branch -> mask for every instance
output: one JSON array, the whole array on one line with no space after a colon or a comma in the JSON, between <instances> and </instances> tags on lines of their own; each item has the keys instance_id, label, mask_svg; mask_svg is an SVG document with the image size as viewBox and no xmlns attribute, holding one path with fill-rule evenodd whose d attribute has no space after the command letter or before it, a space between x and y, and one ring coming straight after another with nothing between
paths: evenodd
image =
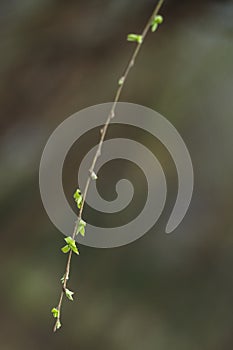
<instances>
[{"instance_id":1,"label":"branch","mask_svg":"<svg viewBox=\"0 0 233 350\"><path fill-rule=\"evenodd\" d=\"M92 161L89 171L89 173L83 193L82 199L79 203L79 212L72 236L70 237L73 241L78 231L79 224L82 220L82 215L89 187L91 181L95 175L94 171L97 160L100 156L102 147L109 125L111 121L115 116L115 109L118 102L121 96L122 90L125 84L129 74L134 65L145 38L150 30L154 32L162 21L163 20L161 16L157 16L161 7L165 0L159 0L144 28L141 35L131 34L128 35L127 40L137 42L136 47L125 69L123 74L119 80L112 107L109 113L105 123L103 127L100 131L101 136L98 145L97 150ZM63 248L63 249L69 252L66 265L65 273L62 280L62 289L59 301L57 308L53 308L52 312L56 320L53 330L55 331L61 327L61 310L63 299L65 295L72 300L72 292L67 289L67 282L69 278L70 269L72 256L73 252L79 254L76 246L75 245L76 251L68 245Z\"/></svg>"}]
</instances>

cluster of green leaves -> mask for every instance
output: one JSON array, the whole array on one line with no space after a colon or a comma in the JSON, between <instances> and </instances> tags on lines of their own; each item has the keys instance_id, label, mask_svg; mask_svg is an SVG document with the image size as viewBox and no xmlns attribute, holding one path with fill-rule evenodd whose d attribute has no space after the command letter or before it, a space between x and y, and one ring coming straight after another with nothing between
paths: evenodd
<instances>
[{"instance_id":1,"label":"cluster of green leaves","mask_svg":"<svg viewBox=\"0 0 233 350\"><path fill-rule=\"evenodd\" d=\"M55 308L52 308L51 312L53 315L53 316L56 320L55 326L55 330L59 330L57 329L61 328L60 316L60 312L59 309L58 309L54 307ZM73 298L74 292L73 292L67 288L65 288L64 291L66 296L69 300L73 301ZM63 284L64 282L64 277L63 279Z\"/></svg>"},{"instance_id":2,"label":"cluster of green leaves","mask_svg":"<svg viewBox=\"0 0 233 350\"><path fill-rule=\"evenodd\" d=\"M85 232L86 222L82 219L80 218L78 221L77 229L76 230L75 235L77 235L80 233L83 237L85 236ZM80 189L77 189L74 194L73 196L77 205L78 208L80 209L83 202L83 197ZM97 179L97 175L96 175L93 170L91 173L90 171L90 176L92 180L96 180ZM65 251L66 250L69 249L64 247Z\"/></svg>"},{"instance_id":3,"label":"cluster of green leaves","mask_svg":"<svg viewBox=\"0 0 233 350\"><path fill-rule=\"evenodd\" d=\"M64 239L67 244L61 248L61 249L63 253L68 253L71 249L75 254L79 255L79 252L77 247L76 244L75 240L71 237L70 236L65 238Z\"/></svg>"},{"instance_id":4,"label":"cluster of green leaves","mask_svg":"<svg viewBox=\"0 0 233 350\"><path fill-rule=\"evenodd\" d=\"M59 329L61 326L60 317L60 313L58 309L54 307L55 308L52 308L51 312L53 315L53 317L57 319L55 326L56 329Z\"/></svg>"},{"instance_id":5,"label":"cluster of green leaves","mask_svg":"<svg viewBox=\"0 0 233 350\"><path fill-rule=\"evenodd\" d=\"M79 252L75 241L72 237L68 236L68 237L64 238L66 245L61 248L61 251L66 254L67 253L71 251L79 256ZM66 285L65 281L66 282L69 278L68 273L66 272L61 279L62 284L64 285L63 288L64 292L66 296L69 300L73 301L73 298L74 292L65 287ZM53 315L53 317L57 319L55 325L55 330L58 330L61 326L60 317L60 313L59 309L54 307L51 311ZM78 188L73 195L77 206L80 210L83 201L83 197L80 190ZM80 218L77 228L76 234L80 233L84 237L85 233L86 222ZM93 180L97 180L97 176L93 172L92 176Z\"/></svg>"},{"instance_id":6,"label":"cluster of green leaves","mask_svg":"<svg viewBox=\"0 0 233 350\"><path fill-rule=\"evenodd\" d=\"M143 36L139 34L131 33L127 35L127 40L131 42L135 42L139 44L142 44L143 40ZM163 17L160 15L158 15L154 17L151 22L151 31L154 32L155 32L158 27L158 25L162 23L163 21ZM122 85L124 80L121 78L118 83L120 85Z\"/></svg>"}]
</instances>

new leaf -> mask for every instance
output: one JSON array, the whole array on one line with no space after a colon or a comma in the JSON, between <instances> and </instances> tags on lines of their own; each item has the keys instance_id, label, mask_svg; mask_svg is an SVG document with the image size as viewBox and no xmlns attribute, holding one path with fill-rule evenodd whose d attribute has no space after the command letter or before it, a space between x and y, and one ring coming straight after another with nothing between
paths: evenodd
<instances>
[{"instance_id":1,"label":"new leaf","mask_svg":"<svg viewBox=\"0 0 233 350\"><path fill-rule=\"evenodd\" d=\"M73 294L75 293L66 288L65 291L66 296L69 300L73 301Z\"/></svg>"},{"instance_id":2,"label":"new leaf","mask_svg":"<svg viewBox=\"0 0 233 350\"><path fill-rule=\"evenodd\" d=\"M73 197L74 198L78 208L80 209L82 204L83 198L80 190L78 189L77 189L74 194Z\"/></svg>"}]
</instances>

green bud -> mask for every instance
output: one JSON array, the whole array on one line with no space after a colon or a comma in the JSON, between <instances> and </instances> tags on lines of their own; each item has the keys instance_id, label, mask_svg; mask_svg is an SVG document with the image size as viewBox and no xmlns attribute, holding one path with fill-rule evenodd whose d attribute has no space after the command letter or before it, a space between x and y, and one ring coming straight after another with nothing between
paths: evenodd
<instances>
[{"instance_id":1,"label":"green bud","mask_svg":"<svg viewBox=\"0 0 233 350\"><path fill-rule=\"evenodd\" d=\"M127 40L132 42L136 42L140 44L141 44L143 40L142 35L134 34L128 34L127 39Z\"/></svg>"},{"instance_id":2,"label":"green bud","mask_svg":"<svg viewBox=\"0 0 233 350\"><path fill-rule=\"evenodd\" d=\"M66 288L65 291L66 296L69 300L73 301L73 294L75 293Z\"/></svg>"},{"instance_id":3,"label":"green bud","mask_svg":"<svg viewBox=\"0 0 233 350\"><path fill-rule=\"evenodd\" d=\"M161 24L163 21L163 17L161 15L157 15L154 19L155 22L156 20L156 23Z\"/></svg>"},{"instance_id":4,"label":"green bud","mask_svg":"<svg viewBox=\"0 0 233 350\"><path fill-rule=\"evenodd\" d=\"M59 310L58 309L54 307L53 309L52 307L51 313L52 313L54 318L58 318L60 313L59 314Z\"/></svg>"},{"instance_id":5,"label":"green bud","mask_svg":"<svg viewBox=\"0 0 233 350\"><path fill-rule=\"evenodd\" d=\"M151 31L154 32L155 32L158 27L158 25L162 23L163 21L163 17L160 15L158 15L154 17L151 23Z\"/></svg>"},{"instance_id":6,"label":"green bud","mask_svg":"<svg viewBox=\"0 0 233 350\"><path fill-rule=\"evenodd\" d=\"M124 76L120 78L118 82L118 85L122 85L124 82L125 77Z\"/></svg>"}]
</instances>

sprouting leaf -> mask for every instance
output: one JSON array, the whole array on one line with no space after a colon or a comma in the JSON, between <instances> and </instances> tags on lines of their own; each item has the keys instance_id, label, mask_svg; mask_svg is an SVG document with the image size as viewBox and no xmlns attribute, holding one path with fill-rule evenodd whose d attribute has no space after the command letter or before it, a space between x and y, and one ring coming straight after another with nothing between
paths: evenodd
<instances>
[{"instance_id":1,"label":"sprouting leaf","mask_svg":"<svg viewBox=\"0 0 233 350\"><path fill-rule=\"evenodd\" d=\"M78 188L73 195L73 199L74 198L78 208L80 209L82 204L83 198L80 190Z\"/></svg>"},{"instance_id":2,"label":"sprouting leaf","mask_svg":"<svg viewBox=\"0 0 233 350\"><path fill-rule=\"evenodd\" d=\"M158 25L162 23L163 21L163 17L160 15L158 15L154 17L151 23L151 31L154 32L155 32L158 27Z\"/></svg>"},{"instance_id":3,"label":"sprouting leaf","mask_svg":"<svg viewBox=\"0 0 233 350\"><path fill-rule=\"evenodd\" d=\"M128 34L127 39L127 40L132 42L136 42L140 44L142 43L143 39L142 35L134 34Z\"/></svg>"},{"instance_id":4,"label":"sprouting leaf","mask_svg":"<svg viewBox=\"0 0 233 350\"><path fill-rule=\"evenodd\" d=\"M154 32L155 32L158 26L158 23L154 23L151 28L151 31Z\"/></svg>"},{"instance_id":5,"label":"sprouting leaf","mask_svg":"<svg viewBox=\"0 0 233 350\"><path fill-rule=\"evenodd\" d=\"M85 234L85 227L83 226L81 227L80 228L80 233L84 238Z\"/></svg>"},{"instance_id":6,"label":"sprouting leaf","mask_svg":"<svg viewBox=\"0 0 233 350\"><path fill-rule=\"evenodd\" d=\"M158 16L155 16L154 20L159 24L161 24L163 21L163 17L160 15L156 15Z\"/></svg>"},{"instance_id":7,"label":"sprouting leaf","mask_svg":"<svg viewBox=\"0 0 233 350\"><path fill-rule=\"evenodd\" d=\"M98 177L97 176L95 172L93 170L90 175L92 180L97 180Z\"/></svg>"},{"instance_id":8,"label":"sprouting leaf","mask_svg":"<svg viewBox=\"0 0 233 350\"><path fill-rule=\"evenodd\" d=\"M55 325L56 329L62 328L61 327L61 323L59 319L55 322L57 323Z\"/></svg>"},{"instance_id":9,"label":"sprouting leaf","mask_svg":"<svg viewBox=\"0 0 233 350\"><path fill-rule=\"evenodd\" d=\"M80 219L80 221L79 221L77 230L76 234L80 233L82 236L85 236L85 232L86 222L84 220Z\"/></svg>"},{"instance_id":10,"label":"sprouting leaf","mask_svg":"<svg viewBox=\"0 0 233 350\"><path fill-rule=\"evenodd\" d=\"M51 313L52 313L54 318L58 318L60 313L59 314L59 310L58 309L54 307L53 309L52 307Z\"/></svg>"},{"instance_id":11,"label":"sprouting leaf","mask_svg":"<svg viewBox=\"0 0 233 350\"><path fill-rule=\"evenodd\" d=\"M75 293L66 288L65 291L66 296L69 300L73 301L73 294Z\"/></svg>"},{"instance_id":12,"label":"sprouting leaf","mask_svg":"<svg viewBox=\"0 0 233 350\"><path fill-rule=\"evenodd\" d=\"M79 255L79 252L77 247L75 246L70 248L72 249L72 250L75 254Z\"/></svg>"},{"instance_id":13,"label":"sprouting leaf","mask_svg":"<svg viewBox=\"0 0 233 350\"><path fill-rule=\"evenodd\" d=\"M70 246L69 245L65 245L65 246L61 248L62 252L64 253L68 253L70 250Z\"/></svg>"},{"instance_id":14,"label":"sprouting leaf","mask_svg":"<svg viewBox=\"0 0 233 350\"><path fill-rule=\"evenodd\" d=\"M66 276L66 274L64 274L61 279L62 284L64 284L66 278L66 282L69 278L70 277Z\"/></svg>"},{"instance_id":15,"label":"sprouting leaf","mask_svg":"<svg viewBox=\"0 0 233 350\"><path fill-rule=\"evenodd\" d=\"M80 189L76 189L76 190L73 196L75 199L79 198L79 197L81 194L81 190Z\"/></svg>"},{"instance_id":16,"label":"sprouting leaf","mask_svg":"<svg viewBox=\"0 0 233 350\"><path fill-rule=\"evenodd\" d=\"M67 237L63 239L66 241L66 242L69 248L69 250L71 249L74 253L78 255L79 253L78 248L77 248L75 240L71 237ZM67 246L63 247L64 248Z\"/></svg>"},{"instance_id":17,"label":"sprouting leaf","mask_svg":"<svg viewBox=\"0 0 233 350\"><path fill-rule=\"evenodd\" d=\"M68 245L74 245L75 243L74 239L71 237L69 236L65 238L64 239Z\"/></svg>"}]
</instances>

